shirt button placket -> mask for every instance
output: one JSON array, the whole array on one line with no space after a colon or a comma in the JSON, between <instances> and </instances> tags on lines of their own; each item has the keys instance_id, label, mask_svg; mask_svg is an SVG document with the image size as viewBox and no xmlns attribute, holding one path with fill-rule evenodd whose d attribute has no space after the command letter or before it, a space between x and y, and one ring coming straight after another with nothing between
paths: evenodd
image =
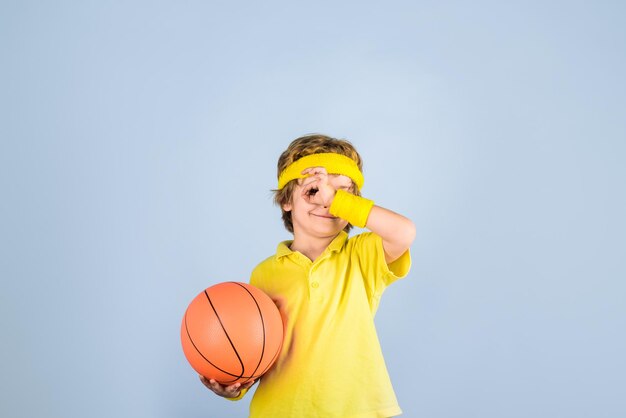
<instances>
[{"instance_id":1,"label":"shirt button placket","mask_svg":"<svg viewBox=\"0 0 626 418\"><path fill-rule=\"evenodd\" d=\"M318 280L316 278L315 271L315 267L311 267L309 271L309 280L310 294L312 299L317 299L320 297L319 292L319 288L320 284Z\"/></svg>"}]
</instances>

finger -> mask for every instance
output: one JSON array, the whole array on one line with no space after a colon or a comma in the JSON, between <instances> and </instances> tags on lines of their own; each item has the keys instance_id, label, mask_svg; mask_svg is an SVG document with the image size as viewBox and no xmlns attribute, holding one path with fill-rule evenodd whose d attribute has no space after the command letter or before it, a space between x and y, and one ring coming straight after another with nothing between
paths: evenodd
<instances>
[{"instance_id":1,"label":"finger","mask_svg":"<svg viewBox=\"0 0 626 418\"><path fill-rule=\"evenodd\" d=\"M303 174L308 174L313 175L318 174L327 175L327 172L325 168L320 166L315 166L317 167L311 167L307 168L300 173Z\"/></svg>"},{"instance_id":2,"label":"finger","mask_svg":"<svg viewBox=\"0 0 626 418\"><path fill-rule=\"evenodd\" d=\"M303 172L302 182L315 178L320 179L325 178L326 174L322 172L314 171L312 169L308 169L304 171Z\"/></svg>"},{"instance_id":3,"label":"finger","mask_svg":"<svg viewBox=\"0 0 626 418\"><path fill-rule=\"evenodd\" d=\"M229 396L234 396L238 395L240 391L241 385L240 383L235 383L235 384L228 386L225 388L225 392L229 394Z\"/></svg>"},{"instance_id":4,"label":"finger","mask_svg":"<svg viewBox=\"0 0 626 418\"><path fill-rule=\"evenodd\" d=\"M337 175L335 176L330 176L329 179L329 183L333 185L333 187L337 189L342 188L352 188L353 186L353 182L348 176L342 175Z\"/></svg>"},{"instance_id":5,"label":"finger","mask_svg":"<svg viewBox=\"0 0 626 418\"><path fill-rule=\"evenodd\" d=\"M209 380L203 376L201 375L199 375L199 377L201 381L207 388L211 389L211 384Z\"/></svg>"},{"instance_id":6,"label":"finger","mask_svg":"<svg viewBox=\"0 0 626 418\"><path fill-rule=\"evenodd\" d=\"M255 382L255 380L252 380L248 382L243 384L241 387L242 391L244 389L247 389L251 387Z\"/></svg>"},{"instance_id":7,"label":"finger","mask_svg":"<svg viewBox=\"0 0 626 418\"><path fill-rule=\"evenodd\" d=\"M200 379L203 384L209 389L215 393L221 396L225 395L224 394L224 391L222 387L218 382L213 379L208 379L204 376L200 376Z\"/></svg>"},{"instance_id":8,"label":"finger","mask_svg":"<svg viewBox=\"0 0 626 418\"><path fill-rule=\"evenodd\" d=\"M301 173L305 176L300 184L303 185L307 183L307 181L311 181L313 179L317 179L317 181L323 180L328 181L328 175L323 167L318 167L314 168L308 168Z\"/></svg>"},{"instance_id":9,"label":"finger","mask_svg":"<svg viewBox=\"0 0 626 418\"><path fill-rule=\"evenodd\" d=\"M218 394L223 395L227 393L227 387L226 387L215 380L211 378L210 382L212 390Z\"/></svg>"},{"instance_id":10,"label":"finger","mask_svg":"<svg viewBox=\"0 0 626 418\"><path fill-rule=\"evenodd\" d=\"M312 178L311 180L307 180L302 186L302 191L301 193L305 199L307 199L314 195L312 192L314 190L319 190L320 183L319 179Z\"/></svg>"},{"instance_id":11,"label":"finger","mask_svg":"<svg viewBox=\"0 0 626 418\"><path fill-rule=\"evenodd\" d=\"M314 186L305 191L303 191L302 196L303 199L310 204L319 204L320 200L320 194L319 190L317 186Z\"/></svg>"},{"instance_id":12,"label":"finger","mask_svg":"<svg viewBox=\"0 0 626 418\"><path fill-rule=\"evenodd\" d=\"M301 185L304 189L305 188L309 186L314 183L319 182L321 179L319 177L315 176L311 177L309 177L302 180Z\"/></svg>"},{"instance_id":13,"label":"finger","mask_svg":"<svg viewBox=\"0 0 626 418\"><path fill-rule=\"evenodd\" d=\"M208 387L209 388L214 389L215 387L219 387L219 383L218 383L213 379L208 379L205 377L201 375L200 374L200 379L204 385Z\"/></svg>"},{"instance_id":14,"label":"finger","mask_svg":"<svg viewBox=\"0 0 626 418\"><path fill-rule=\"evenodd\" d=\"M235 383L231 385L226 387L226 390L229 391L233 391L238 390L241 385L241 383Z\"/></svg>"}]
</instances>

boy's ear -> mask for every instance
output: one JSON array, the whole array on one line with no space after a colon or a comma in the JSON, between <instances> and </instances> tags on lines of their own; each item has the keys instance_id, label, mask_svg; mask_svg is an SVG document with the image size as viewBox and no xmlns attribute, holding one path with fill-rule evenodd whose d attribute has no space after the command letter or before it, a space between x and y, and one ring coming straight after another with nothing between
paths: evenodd
<instances>
[{"instance_id":1,"label":"boy's ear","mask_svg":"<svg viewBox=\"0 0 626 418\"><path fill-rule=\"evenodd\" d=\"M287 212L290 212L292 209L292 204L290 203L286 203L282 205L282 209Z\"/></svg>"}]
</instances>

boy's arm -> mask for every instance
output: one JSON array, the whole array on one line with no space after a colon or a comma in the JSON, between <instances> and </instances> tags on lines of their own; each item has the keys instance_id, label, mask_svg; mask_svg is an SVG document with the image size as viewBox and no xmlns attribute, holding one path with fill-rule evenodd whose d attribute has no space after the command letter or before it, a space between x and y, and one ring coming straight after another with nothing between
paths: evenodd
<instances>
[{"instance_id":1,"label":"boy's arm","mask_svg":"<svg viewBox=\"0 0 626 418\"><path fill-rule=\"evenodd\" d=\"M324 167L313 167L305 169L302 173L309 176L303 182L303 195L309 202L330 207L330 213L338 214L332 208L338 209L339 216L355 224L351 217L355 215L359 220L356 224L362 227L366 227L382 238L386 261L388 265L396 260L408 250L416 235L416 228L412 221L401 215L379 206L372 206L373 202L350 194L345 190L340 190L338 186L350 184L351 180L345 176L338 176L329 182L329 176ZM339 193L344 195L339 197L342 201L339 205L340 209L333 204ZM312 189L315 193L309 194Z\"/></svg>"},{"instance_id":2,"label":"boy's arm","mask_svg":"<svg viewBox=\"0 0 626 418\"><path fill-rule=\"evenodd\" d=\"M373 232L381 237L387 264L391 263L397 259L407 251L414 240L416 235L416 229L414 223L409 219L392 211L379 206L374 205L371 210L367 219L366 227Z\"/></svg>"}]
</instances>

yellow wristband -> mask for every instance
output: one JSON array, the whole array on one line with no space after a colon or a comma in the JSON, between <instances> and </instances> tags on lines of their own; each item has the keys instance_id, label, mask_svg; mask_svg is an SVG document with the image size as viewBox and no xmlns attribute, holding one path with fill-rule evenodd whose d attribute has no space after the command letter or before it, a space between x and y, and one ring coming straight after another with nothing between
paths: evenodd
<instances>
[{"instance_id":1,"label":"yellow wristband","mask_svg":"<svg viewBox=\"0 0 626 418\"><path fill-rule=\"evenodd\" d=\"M337 190L336 194L329 208L329 212L333 215L348 221L352 225L362 228L366 226L367 220L370 212L375 203L371 200L357 196L343 190Z\"/></svg>"}]
</instances>

